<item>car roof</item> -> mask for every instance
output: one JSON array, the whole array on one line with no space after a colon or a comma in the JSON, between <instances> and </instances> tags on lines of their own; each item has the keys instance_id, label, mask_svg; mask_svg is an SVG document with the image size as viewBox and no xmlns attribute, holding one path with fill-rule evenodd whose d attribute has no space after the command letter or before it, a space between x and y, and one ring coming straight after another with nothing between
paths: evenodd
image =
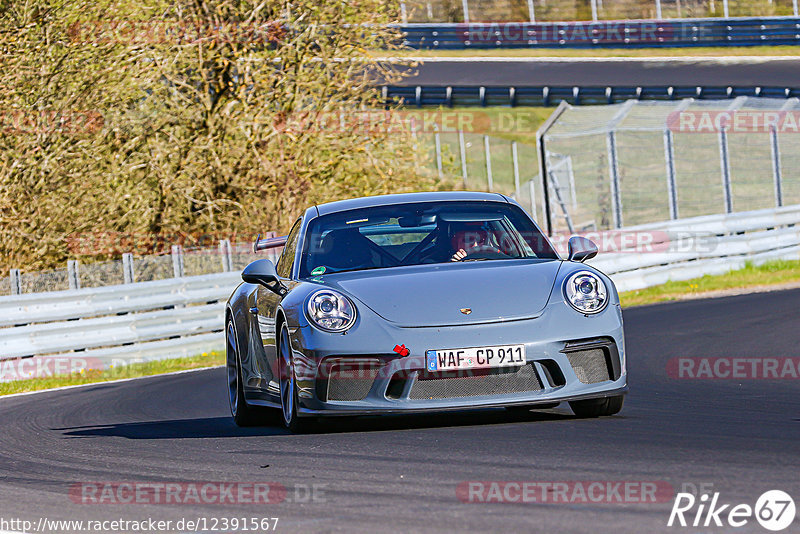
<instances>
[{"instance_id":1,"label":"car roof","mask_svg":"<svg viewBox=\"0 0 800 534\"><path fill-rule=\"evenodd\" d=\"M338 212L361 208L420 202L453 201L491 201L510 202L504 195L497 193L458 191L447 191L445 192L426 192L384 195L358 198L337 201L316 206L318 215L325 215Z\"/></svg>"}]
</instances>

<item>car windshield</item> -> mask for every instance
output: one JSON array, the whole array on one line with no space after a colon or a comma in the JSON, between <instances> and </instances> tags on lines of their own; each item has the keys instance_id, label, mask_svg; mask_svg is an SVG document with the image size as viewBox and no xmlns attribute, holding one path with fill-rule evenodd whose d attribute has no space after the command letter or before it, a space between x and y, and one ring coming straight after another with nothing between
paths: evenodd
<instances>
[{"instance_id":1,"label":"car windshield","mask_svg":"<svg viewBox=\"0 0 800 534\"><path fill-rule=\"evenodd\" d=\"M477 201L452 202L413 203L351 210L318 217L309 224L304 245L300 269L300 278L328 273L460 261L485 261L529 258L556 259L557 255L547 240L520 208L508 203Z\"/></svg>"}]
</instances>

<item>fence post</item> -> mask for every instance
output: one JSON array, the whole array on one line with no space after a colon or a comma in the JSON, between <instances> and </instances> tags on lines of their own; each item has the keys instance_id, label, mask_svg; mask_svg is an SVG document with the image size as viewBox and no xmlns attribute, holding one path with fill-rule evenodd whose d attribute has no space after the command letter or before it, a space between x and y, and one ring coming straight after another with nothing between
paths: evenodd
<instances>
[{"instance_id":1,"label":"fence post","mask_svg":"<svg viewBox=\"0 0 800 534\"><path fill-rule=\"evenodd\" d=\"M226 239L219 241L219 248L221 259L222 264L222 268L224 272L228 272L232 271L232 255L230 241Z\"/></svg>"},{"instance_id":2,"label":"fence post","mask_svg":"<svg viewBox=\"0 0 800 534\"><path fill-rule=\"evenodd\" d=\"M724 18L729 18L729 1L727 0L723 0L723 14Z\"/></svg>"},{"instance_id":3,"label":"fence post","mask_svg":"<svg viewBox=\"0 0 800 534\"><path fill-rule=\"evenodd\" d=\"M512 161L513 171L515 190L515 198L519 198L520 192L520 178L519 171L518 150L516 141L512 141L511 143Z\"/></svg>"},{"instance_id":4,"label":"fence post","mask_svg":"<svg viewBox=\"0 0 800 534\"><path fill-rule=\"evenodd\" d=\"M528 5L529 19L530 23L536 23L535 14L534 0L528 0L527 5Z\"/></svg>"},{"instance_id":5,"label":"fence post","mask_svg":"<svg viewBox=\"0 0 800 534\"><path fill-rule=\"evenodd\" d=\"M779 207L783 206L781 167L778 134L776 127L773 124L770 128L771 153L774 182L776 206Z\"/></svg>"},{"instance_id":6,"label":"fence post","mask_svg":"<svg viewBox=\"0 0 800 534\"><path fill-rule=\"evenodd\" d=\"M173 265L173 272L175 278L179 278L184 276L184 267L183 250L182 246L178 245L172 245L171 250L171 254Z\"/></svg>"},{"instance_id":7,"label":"fence post","mask_svg":"<svg viewBox=\"0 0 800 534\"><path fill-rule=\"evenodd\" d=\"M662 11L661 0L655 0L656 8L656 18L659 20L663 19L662 18Z\"/></svg>"},{"instance_id":8,"label":"fence post","mask_svg":"<svg viewBox=\"0 0 800 534\"><path fill-rule=\"evenodd\" d=\"M401 0L400 5L401 24L407 24L408 21L407 16L407 7L405 1Z\"/></svg>"},{"instance_id":9,"label":"fence post","mask_svg":"<svg viewBox=\"0 0 800 534\"><path fill-rule=\"evenodd\" d=\"M591 0L592 19L595 23L596 22L598 21L598 17L597 0Z\"/></svg>"},{"instance_id":10,"label":"fence post","mask_svg":"<svg viewBox=\"0 0 800 534\"><path fill-rule=\"evenodd\" d=\"M531 179L529 182L529 188L531 203L531 215L534 220L538 219L537 218L537 211L535 203L535 179Z\"/></svg>"},{"instance_id":11,"label":"fence post","mask_svg":"<svg viewBox=\"0 0 800 534\"><path fill-rule=\"evenodd\" d=\"M134 283L135 278L134 276L134 272L133 257L132 253L122 253L122 261L124 280L124 284L129 284Z\"/></svg>"},{"instance_id":12,"label":"fence post","mask_svg":"<svg viewBox=\"0 0 800 534\"><path fill-rule=\"evenodd\" d=\"M730 168L727 136L726 127L722 124L719 134L720 156L720 160L722 179L725 213L732 213L732 196L730 172Z\"/></svg>"},{"instance_id":13,"label":"fence post","mask_svg":"<svg viewBox=\"0 0 800 534\"><path fill-rule=\"evenodd\" d=\"M469 15L468 0L462 0L463 17L463 21L464 23L468 23L470 22Z\"/></svg>"},{"instance_id":14,"label":"fence post","mask_svg":"<svg viewBox=\"0 0 800 534\"><path fill-rule=\"evenodd\" d=\"M68 277L69 289L74 290L80 288L79 271L79 264L77 260L68 260L67 265L67 271Z\"/></svg>"},{"instance_id":15,"label":"fence post","mask_svg":"<svg viewBox=\"0 0 800 534\"><path fill-rule=\"evenodd\" d=\"M437 168L439 178L442 179L443 175L443 170L442 155L440 134L437 127L435 127L434 137L435 145L435 152Z\"/></svg>"},{"instance_id":16,"label":"fence post","mask_svg":"<svg viewBox=\"0 0 800 534\"><path fill-rule=\"evenodd\" d=\"M673 221L678 218L677 192L676 183L676 175L674 161L674 155L673 134L669 128L665 128L663 135L664 137L664 151L667 176L667 183L670 217Z\"/></svg>"},{"instance_id":17,"label":"fence post","mask_svg":"<svg viewBox=\"0 0 800 534\"><path fill-rule=\"evenodd\" d=\"M793 15L794 17L798 17L798 0L793 0L792 5L793 3Z\"/></svg>"},{"instance_id":18,"label":"fence post","mask_svg":"<svg viewBox=\"0 0 800 534\"><path fill-rule=\"evenodd\" d=\"M22 294L21 274L19 269L10 269L10 278L9 278L11 289L11 295L17 295Z\"/></svg>"},{"instance_id":19,"label":"fence post","mask_svg":"<svg viewBox=\"0 0 800 534\"><path fill-rule=\"evenodd\" d=\"M490 143L488 135L484 135L484 139L485 159L486 163L487 177L488 187L489 191L493 191L493 180L491 162Z\"/></svg>"},{"instance_id":20,"label":"fence post","mask_svg":"<svg viewBox=\"0 0 800 534\"><path fill-rule=\"evenodd\" d=\"M468 175L467 171L466 150L465 140L463 131L459 130L458 134L459 142L461 164L462 170L463 182L465 189L467 186Z\"/></svg>"},{"instance_id":21,"label":"fence post","mask_svg":"<svg viewBox=\"0 0 800 534\"><path fill-rule=\"evenodd\" d=\"M622 215L622 209L620 193L619 170L615 131L612 130L607 133L607 145L611 191L611 196L613 220L614 228L618 229L622 227L623 222Z\"/></svg>"}]
</instances>

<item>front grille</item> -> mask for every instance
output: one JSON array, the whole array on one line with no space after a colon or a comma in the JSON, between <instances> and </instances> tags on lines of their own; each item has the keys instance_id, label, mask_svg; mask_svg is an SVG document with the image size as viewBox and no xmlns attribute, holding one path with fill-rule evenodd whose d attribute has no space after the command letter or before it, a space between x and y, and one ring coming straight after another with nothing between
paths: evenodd
<instances>
[{"instance_id":1,"label":"front grille","mask_svg":"<svg viewBox=\"0 0 800 534\"><path fill-rule=\"evenodd\" d=\"M327 400L336 401L356 401L363 400L367 395L372 387L379 370L378 366L368 366L353 364L336 363L331 366L328 377Z\"/></svg>"},{"instance_id":2,"label":"front grille","mask_svg":"<svg viewBox=\"0 0 800 534\"><path fill-rule=\"evenodd\" d=\"M432 373L420 372L412 387L408 398L415 400L451 398L506 394L542 390L542 384L532 364L527 364L517 368L505 368L482 371L473 371L465 377L464 372L448 372Z\"/></svg>"},{"instance_id":3,"label":"front grille","mask_svg":"<svg viewBox=\"0 0 800 534\"><path fill-rule=\"evenodd\" d=\"M577 377L582 383L591 384L610 380L610 375L605 351L601 348L593 348L588 350L584 350L565 353Z\"/></svg>"}]
</instances>

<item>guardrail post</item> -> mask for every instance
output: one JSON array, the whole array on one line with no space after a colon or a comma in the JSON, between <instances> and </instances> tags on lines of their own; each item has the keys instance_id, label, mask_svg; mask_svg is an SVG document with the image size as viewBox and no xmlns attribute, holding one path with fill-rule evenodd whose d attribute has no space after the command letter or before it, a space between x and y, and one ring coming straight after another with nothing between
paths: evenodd
<instances>
[{"instance_id":1,"label":"guardrail post","mask_svg":"<svg viewBox=\"0 0 800 534\"><path fill-rule=\"evenodd\" d=\"M598 17L597 0L591 0L592 21L596 22L598 21Z\"/></svg>"},{"instance_id":2,"label":"guardrail post","mask_svg":"<svg viewBox=\"0 0 800 534\"><path fill-rule=\"evenodd\" d=\"M468 175L467 167L466 152L466 147L464 135L463 131L459 130L458 134L460 154L462 173L464 187L468 186L467 185Z\"/></svg>"},{"instance_id":3,"label":"guardrail post","mask_svg":"<svg viewBox=\"0 0 800 534\"><path fill-rule=\"evenodd\" d=\"M535 14L535 9L533 0L528 0L527 4L528 6L529 17L529 21L532 23L536 23Z\"/></svg>"},{"instance_id":4,"label":"guardrail post","mask_svg":"<svg viewBox=\"0 0 800 534\"><path fill-rule=\"evenodd\" d=\"M674 220L678 218L677 189L676 184L676 174L674 160L674 155L673 134L667 127L663 132L664 140L664 150L666 166L668 197L670 214L670 218Z\"/></svg>"},{"instance_id":5,"label":"guardrail post","mask_svg":"<svg viewBox=\"0 0 800 534\"><path fill-rule=\"evenodd\" d=\"M487 176L488 187L489 191L493 191L493 179L491 161L490 143L488 135L484 135L484 143L485 157Z\"/></svg>"},{"instance_id":6,"label":"guardrail post","mask_svg":"<svg viewBox=\"0 0 800 534\"><path fill-rule=\"evenodd\" d=\"M223 272L229 272L233 270L232 254L230 241L226 239L219 241L219 249L222 265Z\"/></svg>"},{"instance_id":7,"label":"guardrail post","mask_svg":"<svg viewBox=\"0 0 800 534\"><path fill-rule=\"evenodd\" d=\"M466 23L470 23L469 14L468 0L462 0L463 18L463 22Z\"/></svg>"},{"instance_id":8,"label":"guardrail post","mask_svg":"<svg viewBox=\"0 0 800 534\"><path fill-rule=\"evenodd\" d=\"M79 271L79 264L77 260L68 260L67 265L67 273L68 277L69 289L74 290L80 288Z\"/></svg>"},{"instance_id":9,"label":"guardrail post","mask_svg":"<svg viewBox=\"0 0 800 534\"><path fill-rule=\"evenodd\" d=\"M611 197L613 220L614 228L618 229L622 227L622 208L621 204L618 159L615 131L608 131L607 138L607 146L609 166L609 171L611 191Z\"/></svg>"},{"instance_id":10,"label":"guardrail post","mask_svg":"<svg viewBox=\"0 0 800 534\"><path fill-rule=\"evenodd\" d=\"M400 5L401 24L407 24L407 7L405 2L401 0Z\"/></svg>"},{"instance_id":11,"label":"guardrail post","mask_svg":"<svg viewBox=\"0 0 800 534\"><path fill-rule=\"evenodd\" d=\"M774 182L776 206L779 207L783 206L781 169L779 141L776 127L773 124L770 128L771 153Z\"/></svg>"},{"instance_id":12,"label":"guardrail post","mask_svg":"<svg viewBox=\"0 0 800 534\"><path fill-rule=\"evenodd\" d=\"M22 294L21 274L19 269L10 269L10 278L9 278L11 289L11 295L17 295Z\"/></svg>"},{"instance_id":13,"label":"guardrail post","mask_svg":"<svg viewBox=\"0 0 800 534\"><path fill-rule=\"evenodd\" d=\"M724 201L725 213L732 213L732 195L728 146L726 127L723 125L720 129L719 135L720 155L720 160L722 179Z\"/></svg>"},{"instance_id":14,"label":"guardrail post","mask_svg":"<svg viewBox=\"0 0 800 534\"><path fill-rule=\"evenodd\" d=\"M184 267L183 250L182 246L178 245L173 245L171 248L171 254L173 265L173 272L175 278L180 278L184 276Z\"/></svg>"},{"instance_id":15,"label":"guardrail post","mask_svg":"<svg viewBox=\"0 0 800 534\"><path fill-rule=\"evenodd\" d=\"M124 284L129 284L134 283L135 279L134 272L134 266L133 257L132 253L122 253L122 263L124 279Z\"/></svg>"},{"instance_id":16,"label":"guardrail post","mask_svg":"<svg viewBox=\"0 0 800 534\"><path fill-rule=\"evenodd\" d=\"M793 15L794 17L798 17L798 0L793 0Z\"/></svg>"},{"instance_id":17,"label":"guardrail post","mask_svg":"<svg viewBox=\"0 0 800 534\"><path fill-rule=\"evenodd\" d=\"M656 18L659 20L663 19L662 18L662 12L661 1L659 0L655 0L656 8Z\"/></svg>"}]
</instances>

